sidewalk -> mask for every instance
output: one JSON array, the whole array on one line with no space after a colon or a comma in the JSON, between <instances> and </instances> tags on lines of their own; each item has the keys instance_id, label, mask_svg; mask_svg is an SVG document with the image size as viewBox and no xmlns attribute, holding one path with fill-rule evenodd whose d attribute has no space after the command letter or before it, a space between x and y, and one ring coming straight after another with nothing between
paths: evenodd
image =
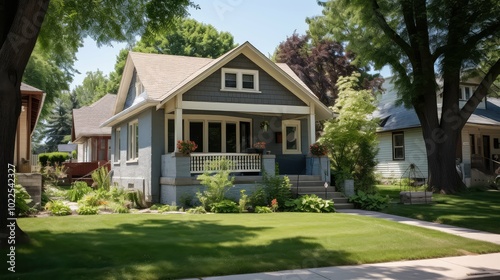
<instances>
[{"instance_id":1,"label":"sidewalk","mask_svg":"<svg viewBox=\"0 0 500 280\"><path fill-rule=\"evenodd\" d=\"M314 280L337 279L413 279L417 280L438 279L500 279L500 253L488 254L408 261L393 262L352 266L344 266L317 268L250 274L202 278L208 280L287 280ZM500 235L468 229L433 223L376 212L353 209L338 210L338 212L356 215L369 216L432 229L468 238L500 244Z\"/></svg>"}]
</instances>

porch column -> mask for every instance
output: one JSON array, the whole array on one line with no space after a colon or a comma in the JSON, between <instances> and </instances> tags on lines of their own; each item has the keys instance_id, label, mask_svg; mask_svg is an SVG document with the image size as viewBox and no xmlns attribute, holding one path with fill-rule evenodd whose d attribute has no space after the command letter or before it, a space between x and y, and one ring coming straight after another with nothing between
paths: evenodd
<instances>
[{"instance_id":1,"label":"porch column","mask_svg":"<svg viewBox=\"0 0 500 280\"><path fill-rule=\"evenodd\" d=\"M309 134L309 145L310 145L316 142L315 120L315 109L314 104L310 104L309 126L309 131L308 136Z\"/></svg>"},{"instance_id":2,"label":"porch column","mask_svg":"<svg viewBox=\"0 0 500 280\"><path fill-rule=\"evenodd\" d=\"M182 122L183 116L182 118L183 113L182 104L182 97L180 96L176 96L175 118L175 145L174 143L175 148L175 152L179 152L177 146L177 142L183 138L182 131Z\"/></svg>"}]
</instances>

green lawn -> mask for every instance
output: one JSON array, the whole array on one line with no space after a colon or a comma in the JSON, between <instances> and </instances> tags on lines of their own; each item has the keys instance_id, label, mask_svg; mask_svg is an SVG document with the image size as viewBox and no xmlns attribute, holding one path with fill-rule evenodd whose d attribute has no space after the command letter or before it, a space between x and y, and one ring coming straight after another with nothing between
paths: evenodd
<instances>
[{"instance_id":1,"label":"green lawn","mask_svg":"<svg viewBox=\"0 0 500 280\"><path fill-rule=\"evenodd\" d=\"M399 186L378 185L377 187L382 195L389 195L395 202L381 212L428 221L491 232L500 234L500 191L496 190L480 191L472 191L464 192L458 195L449 195L433 194L433 204L409 205L404 205L399 203L399 194L400 190Z\"/></svg>"},{"instance_id":2,"label":"green lawn","mask_svg":"<svg viewBox=\"0 0 500 280\"><path fill-rule=\"evenodd\" d=\"M19 219L19 224L32 238L34 244L17 249L16 274L8 274L5 268L0 273L0 279L163 279L246 273L292 269L417 259L479 253L500 252L500 246L444 234L440 232L373 218L338 213L328 214L296 213L274 213L268 214L164 215L154 214L120 214L89 216L75 216Z\"/></svg>"}]
</instances>

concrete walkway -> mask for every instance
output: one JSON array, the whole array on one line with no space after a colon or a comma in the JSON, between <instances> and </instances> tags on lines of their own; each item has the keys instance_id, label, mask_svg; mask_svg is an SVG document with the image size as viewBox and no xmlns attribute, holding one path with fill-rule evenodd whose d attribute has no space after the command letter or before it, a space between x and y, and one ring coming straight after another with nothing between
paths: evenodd
<instances>
[{"instance_id":1,"label":"concrete walkway","mask_svg":"<svg viewBox=\"0 0 500 280\"><path fill-rule=\"evenodd\" d=\"M417 280L438 279L500 279L500 253L431 259L371 264L352 266L344 266L317 268L250 274L202 278L209 280L299 280L351 279L413 279ZM368 216L376 218L380 218L416 226L428 228L468 238L500 244L500 235L474 230L427 222L376 212L352 209L345 209L338 212L350 214Z\"/></svg>"}]
</instances>

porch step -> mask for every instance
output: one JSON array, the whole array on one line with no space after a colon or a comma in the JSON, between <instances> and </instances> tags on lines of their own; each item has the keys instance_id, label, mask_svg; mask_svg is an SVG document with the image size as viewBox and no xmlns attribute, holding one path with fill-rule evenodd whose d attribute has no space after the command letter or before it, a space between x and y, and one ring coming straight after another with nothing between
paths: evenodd
<instances>
[{"instance_id":1,"label":"porch step","mask_svg":"<svg viewBox=\"0 0 500 280\"><path fill-rule=\"evenodd\" d=\"M297 196L310 195L314 194L323 199L328 199L333 201L335 209L353 209L354 205L348 202L348 198L345 197L343 193L335 191L335 187L331 186L328 186L325 193L324 181L321 181L320 176L305 176L301 175L298 179L298 183L297 181L290 180L292 184L291 189L292 193Z\"/></svg>"}]
</instances>

